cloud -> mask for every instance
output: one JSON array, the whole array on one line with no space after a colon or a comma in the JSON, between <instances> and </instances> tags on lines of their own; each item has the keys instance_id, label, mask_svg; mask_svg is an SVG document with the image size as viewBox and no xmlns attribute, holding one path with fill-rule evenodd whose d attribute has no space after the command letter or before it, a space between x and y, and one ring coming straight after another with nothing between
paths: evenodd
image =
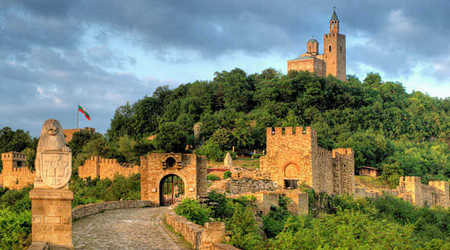
<instances>
[{"instance_id":1,"label":"cloud","mask_svg":"<svg viewBox=\"0 0 450 250\"><path fill-rule=\"evenodd\" d=\"M128 101L132 102L145 95L150 95L157 86L169 83L172 87L178 83L213 77L213 72L238 66L251 71L261 70L271 65L277 68L285 64L285 60L303 54L306 41L313 36L321 42L322 35L327 32L331 9L330 2L309 0L305 1L285 0L279 1L239 0L219 1L202 0L182 1L159 1L145 0L125 1L113 0L81 1L8 0L0 2L0 118L0 126L6 125L30 130L37 136L41 122L50 117L61 119L65 127L74 127L74 108L77 103L85 104L94 119L91 123L82 123L105 131L115 109ZM448 42L450 34L449 17L450 2L445 0L425 1L418 0L380 1L345 0L338 3L337 12L341 21L341 30L347 37L347 72L363 76L369 69L380 71L386 79L412 81L414 86L424 78L429 82L427 92L448 96L450 49Z\"/></svg>"},{"instance_id":2,"label":"cloud","mask_svg":"<svg viewBox=\"0 0 450 250\"><path fill-rule=\"evenodd\" d=\"M126 102L140 97L145 93L151 94L153 88L148 88L146 83L129 74L110 73L86 61L82 54L78 54L71 51L43 49L33 49L27 56L26 61L13 64L6 64L0 60L0 82L9 84L2 84L0 90L8 95L2 96L3 109L0 109L3 118L1 126L8 125L14 127L30 130L33 134L37 134L40 128L35 126L36 122L40 124L47 119L51 117L57 118L62 121L64 127L74 127L76 104L82 104L87 107L93 119L91 123L84 123L84 126L92 126L98 128L102 131L108 127L108 123L115 109Z\"/></svg>"}]
</instances>

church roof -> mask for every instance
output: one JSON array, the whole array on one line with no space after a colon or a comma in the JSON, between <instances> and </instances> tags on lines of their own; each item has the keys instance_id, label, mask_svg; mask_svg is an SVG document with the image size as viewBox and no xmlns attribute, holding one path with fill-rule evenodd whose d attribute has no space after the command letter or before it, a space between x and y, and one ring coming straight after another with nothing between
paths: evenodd
<instances>
[{"instance_id":1,"label":"church roof","mask_svg":"<svg viewBox=\"0 0 450 250\"><path fill-rule=\"evenodd\" d=\"M333 11L332 15L331 20L334 20L339 21L338 17L334 8Z\"/></svg>"},{"instance_id":2,"label":"church roof","mask_svg":"<svg viewBox=\"0 0 450 250\"><path fill-rule=\"evenodd\" d=\"M308 42L308 43L312 42L310 43L318 43L318 41L316 39L312 38L313 39L309 39Z\"/></svg>"}]
</instances>

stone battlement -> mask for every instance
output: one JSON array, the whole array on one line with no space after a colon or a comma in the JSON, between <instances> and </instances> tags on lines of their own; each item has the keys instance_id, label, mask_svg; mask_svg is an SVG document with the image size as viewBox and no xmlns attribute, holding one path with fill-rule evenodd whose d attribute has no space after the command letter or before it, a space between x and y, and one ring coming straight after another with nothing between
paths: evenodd
<instances>
[{"instance_id":1,"label":"stone battlement","mask_svg":"<svg viewBox=\"0 0 450 250\"><path fill-rule=\"evenodd\" d=\"M354 157L353 150L349 148L340 148L330 151L319 147L317 141L317 132L310 127L297 127L295 128L289 127L266 128L266 155L260 158L260 164L261 176L268 177L280 187L290 189L294 189L301 185L306 185L320 192L326 192L330 194L352 194L354 191Z\"/></svg>"},{"instance_id":2,"label":"stone battlement","mask_svg":"<svg viewBox=\"0 0 450 250\"><path fill-rule=\"evenodd\" d=\"M336 158L337 157L336 155L338 154L344 156L354 157L354 153L352 149L353 148L337 148L332 150L332 158Z\"/></svg>"},{"instance_id":3,"label":"stone battlement","mask_svg":"<svg viewBox=\"0 0 450 250\"><path fill-rule=\"evenodd\" d=\"M128 164L127 163L123 164L119 163L116 159L109 159L98 156L92 156L90 159L86 160L84 164L78 168L78 174L80 178L87 178L96 179L94 178L106 179L107 178L112 180L116 175L121 175L125 177L131 176L140 172L140 168L138 165Z\"/></svg>"},{"instance_id":4,"label":"stone battlement","mask_svg":"<svg viewBox=\"0 0 450 250\"><path fill-rule=\"evenodd\" d=\"M34 172L30 170L26 164L26 158L25 154L17 152L8 152L6 153L2 153L1 156L3 167L2 171L0 174L0 183L3 187L11 189L21 189L30 185L34 183Z\"/></svg>"},{"instance_id":5,"label":"stone battlement","mask_svg":"<svg viewBox=\"0 0 450 250\"><path fill-rule=\"evenodd\" d=\"M311 135L316 136L316 131L314 130L310 127L273 127L275 128L268 127L270 128L266 128L266 134L267 138L271 137L272 136L293 136L298 137L305 136L309 136Z\"/></svg>"},{"instance_id":6,"label":"stone battlement","mask_svg":"<svg viewBox=\"0 0 450 250\"><path fill-rule=\"evenodd\" d=\"M6 152L1 154L1 159L4 160L17 160L26 161L26 157L25 154L17 152Z\"/></svg>"}]
</instances>

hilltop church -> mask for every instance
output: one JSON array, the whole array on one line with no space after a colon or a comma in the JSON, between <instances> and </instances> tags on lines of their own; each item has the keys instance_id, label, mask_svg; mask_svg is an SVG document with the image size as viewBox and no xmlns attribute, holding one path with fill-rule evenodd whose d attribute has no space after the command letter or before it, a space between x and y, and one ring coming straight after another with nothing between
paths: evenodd
<instances>
[{"instance_id":1,"label":"hilltop church","mask_svg":"<svg viewBox=\"0 0 450 250\"><path fill-rule=\"evenodd\" d=\"M299 71L307 71L312 72L320 76L324 77L331 75L341 80L346 80L346 40L345 35L339 33L339 19L334 9L329 23L330 25L328 34L324 34L324 47L323 54L319 54L319 42L315 39L310 39L307 43L307 51L299 57L292 60L288 60L288 72L292 70Z\"/></svg>"}]
</instances>

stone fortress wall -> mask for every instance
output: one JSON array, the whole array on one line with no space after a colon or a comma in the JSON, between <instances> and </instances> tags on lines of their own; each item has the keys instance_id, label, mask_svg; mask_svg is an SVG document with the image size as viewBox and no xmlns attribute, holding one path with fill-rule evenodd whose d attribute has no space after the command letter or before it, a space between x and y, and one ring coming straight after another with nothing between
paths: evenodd
<instances>
[{"instance_id":1,"label":"stone fortress wall","mask_svg":"<svg viewBox=\"0 0 450 250\"><path fill-rule=\"evenodd\" d=\"M266 155L260 158L260 170L262 174L272 180L279 186L283 188L295 188L301 185L305 185L319 192L325 192L331 194L353 194L354 190L354 157L352 149L348 148L342 148L329 151L318 146L316 131L308 127L284 128L278 127L276 128L267 128L266 133Z\"/></svg>"},{"instance_id":2,"label":"stone fortress wall","mask_svg":"<svg viewBox=\"0 0 450 250\"><path fill-rule=\"evenodd\" d=\"M0 186L11 189L21 189L33 184L34 180L34 172L30 170L26 164L26 158L25 154L16 152L1 153L1 158L3 166L2 170L0 174Z\"/></svg>"},{"instance_id":3,"label":"stone fortress wall","mask_svg":"<svg viewBox=\"0 0 450 250\"><path fill-rule=\"evenodd\" d=\"M134 175L140 172L140 167L137 165L127 164L123 164L119 163L116 159L108 159L98 156L92 156L90 159L86 160L84 164L78 168L78 174L80 178L89 178L93 179L98 178L103 179L107 178L113 180L115 175L121 175L127 177Z\"/></svg>"},{"instance_id":4,"label":"stone fortress wall","mask_svg":"<svg viewBox=\"0 0 450 250\"><path fill-rule=\"evenodd\" d=\"M395 189L386 189L370 190L366 188L355 188L354 177L354 154L351 148L340 148L330 151L317 146L317 133L309 127L285 128L266 128L267 142L266 155L260 157L260 170L252 170L236 167L231 168L232 176L226 188L233 195L245 192L254 192L284 190L289 190L303 184L319 192L325 192L329 194L352 194L356 197L377 197L387 194L396 196L418 206L434 206L450 207L450 200L449 183L445 181L430 181L428 185L422 184L420 177L409 176L401 177L399 186ZM188 197L197 198L206 194L207 184L205 177L207 173L206 160L200 157L186 154L168 154L150 154L141 158L141 163L146 172L141 177L142 196L144 200L150 199L157 204L159 200L159 181L163 176L170 174L179 175L185 183L185 193ZM0 174L0 186L11 189L20 189L31 185L34 180L34 173L26 165L26 155L16 152L1 153L3 168ZM117 175L128 177L141 172L141 167L136 165L121 164L115 159L107 159L97 156L93 156L77 169L80 178L88 178L113 179ZM169 156L174 157L184 167L162 169L161 164ZM153 181L150 186L149 182L153 175L157 175L161 178Z\"/></svg>"},{"instance_id":5,"label":"stone fortress wall","mask_svg":"<svg viewBox=\"0 0 450 250\"><path fill-rule=\"evenodd\" d=\"M370 190L363 188L356 188L354 196L357 198L365 198L363 197L374 198L389 195L395 196L417 206L424 207L424 206L435 207L442 207L446 208L450 207L450 200L449 183L446 181L430 181L428 185L421 183L421 178L416 176L405 176L400 178L398 187L394 189L384 189Z\"/></svg>"},{"instance_id":6,"label":"stone fortress wall","mask_svg":"<svg viewBox=\"0 0 450 250\"><path fill-rule=\"evenodd\" d=\"M413 204L421 207L426 206L436 207L437 206L446 207L450 207L449 196L449 183L446 181L430 181L428 185L422 184L420 177L410 176L400 177L399 186L394 191L397 195L399 197Z\"/></svg>"}]
</instances>

